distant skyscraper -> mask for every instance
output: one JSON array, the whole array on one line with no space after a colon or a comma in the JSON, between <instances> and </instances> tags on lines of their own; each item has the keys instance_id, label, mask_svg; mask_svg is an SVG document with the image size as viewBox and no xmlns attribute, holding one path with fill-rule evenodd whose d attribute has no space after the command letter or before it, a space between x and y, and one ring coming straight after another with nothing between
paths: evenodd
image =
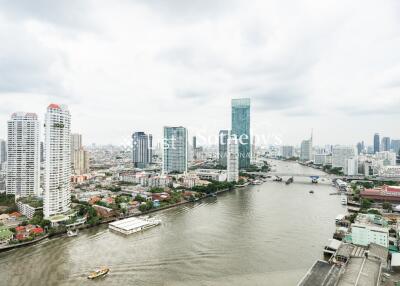
<instances>
[{"instance_id":1,"label":"distant skyscraper","mask_svg":"<svg viewBox=\"0 0 400 286\"><path fill-rule=\"evenodd\" d=\"M313 160L313 154L312 150L313 146L313 136L312 133L310 139L307 140L303 140L301 143L300 156L300 160L303 161L308 161Z\"/></svg>"},{"instance_id":2,"label":"distant skyscraper","mask_svg":"<svg viewBox=\"0 0 400 286\"><path fill-rule=\"evenodd\" d=\"M163 159L163 173L167 174L170 173L183 173L187 172L188 136L187 129L183 127L164 127L164 136Z\"/></svg>"},{"instance_id":3,"label":"distant skyscraper","mask_svg":"<svg viewBox=\"0 0 400 286\"><path fill-rule=\"evenodd\" d=\"M381 148L382 150L380 151L390 151L391 146L391 142L390 137L383 137L382 140L381 144Z\"/></svg>"},{"instance_id":4,"label":"distant skyscraper","mask_svg":"<svg viewBox=\"0 0 400 286\"><path fill-rule=\"evenodd\" d=\"M238 140L234 134L233 136L229 136L227 140L227 181L230 182L238 182L239 178L239 144Z\"/></svg>"},{"instance_id":5,"label":"distant skyscraper","mask_svg":"<svg viewBox=\"0 0 400 286\"><path fill-rule=\"evenodd\" d=\"M89 154L84 148L82 144L82 136L83 135L74 133L75 134L71 134L71 166L74 174L76 175L80 175L85 174L89 172Z\"/></svg>"},{"instance_id":6,"label":"distant skyscraper","mask_svg":"<svg viewBox=\"0 0 400 286\"><path fill-rule=\"evenodd\" d=\"M391 143L391 148L393 151L394 152L397 154L399 154L400 148L400 140L392 140Z\"/></svg>"},{"instance_id":7,"label":"distant skyscraper","mask_svg":"<svg viewBox=\"0 0 400 286\"><path fill-rule=\"evenodd\" d=\"M376 153L380 151L380 138L379 133L375 133L374 138L374 143L373 145L374 149L374 153Z\"/></svg>"},{"instance_id":8,"label":"distant skyscraper","mask_svg":"<svg viewBox=\"0 0 400 286\"><path fill-rule=\"evenodd\" d=\"M282 146L282 152L281 150L282 157L286 159L294 157L294 147L292 146Z\"/></svg>"},{"instance_id":9,"label":"distant skyscraper","mask_svg":"<svg viewBox=\"0 0 400 286\"><path fill-rule=\"evenodd\" d=\"M238 140L239 146L239 168L241 169L249 167L250 165L251 148L250 143L250 98L242 98L240 99L232 99L232 135L236 135Z\"/></svg>"},{"instance_id":10,"label":"distant skyscraper","mask_svg":"<svg viewBox=\"0 0 400 286\"><path fill-rule=\"evenodd\" d=\"M70 125L71 117L68 109L65 105L50 104L45 115L45 165L44 188L44 217L48 218L54 215L65 213L70 210L71 196L70 190L71 170L71 142Z\"/></svg>"},{"instance_id":11,"label":"distant skyscraper","mask_svg":"<svg viewBox=\"0 0 400 286\"><path fill-rule=\"evenodd\" d=\"M192 144L193 152L193 159L196 160L197 158L197 140L196 136L193 136L193 140L192 138L193 142Z\"/></svg>"},{"instance_id":12,"label":"distant skyscraper","mask_svg":"<svg viewBox=\"0 0 400 286\"><path fill-rule=\"evenodd\" d=\"M4 140L0 140L0 164L1 164L7 161L7 142Z\"/></svg>"},{"instance_id":13,"label":"distant skyscraper","mask_svg":"<svg viewBox=\"0 0 400 286\"><path fill-rule=\"evenodd\" d=\"M8 135L7 144L8 153L7 163L8 161L6 190L7 194L13 194L17 197L38 196L39 194L40 182L40 168L39 123L36 113L13 113L8 123L7 131Z\"/></svg>"},{"instance_id":14,"label":"distant skyscraper","mask_svg":"<svg viewBox=\"0 0 400 286\"><path fill-rule=\"evenodd\" d=\"M144 168L148 167L148 165L152 163L152 135L150 134L146 134L143 132L136 132L132 134L133 143L133 147L132 152L133 158L133 164L135 168Z\"/></svg>"},{"instance_id":15,"label":"distant skyscraper","mask_svg":"<svg viewBox=\"0 0 400 286\"><path fill-rule=\"evenodd\" d=\"M221 130L219 133L219 154L218 152L219 158L219 165L226 168L227 166L227 152L228 146L227 146L229 134L229 131L227 130Z\"/></svg>"},{"instance_id":16,"label":"distant skyscraper","mask_svg":"<svg viewBox=\"0 0 400 286\"><path fill-rule=\"evenodd\" d=\"M357 149L358 155L362 153L364 150L365 148L363 140L362 142L357 143Z\"/></svg>"}]
</instances>

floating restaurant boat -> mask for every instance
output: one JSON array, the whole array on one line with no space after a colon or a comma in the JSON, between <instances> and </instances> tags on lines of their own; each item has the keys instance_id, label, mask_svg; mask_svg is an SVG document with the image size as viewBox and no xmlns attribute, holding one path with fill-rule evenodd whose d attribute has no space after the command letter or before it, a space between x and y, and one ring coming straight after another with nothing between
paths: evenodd
<instances>
[{"instance_id":1,"label":"floating restaurant boat","mask_svg":"<svg viewBox=\"0 0 400 286\"><path fill-rule=\"evenodd\" d=\"M116 221L109 224L109 229L127 235L144 230L145 230L158 225L162 222L159 220L151 218L144 218L132 217L125 219Z\"/></svg>"},{"instance_id":2,"label":"floating restaurant boat","mask_svg":"<svg viewBox=\"0 0 400 286\"><path fill-rule=\"evenodd\" d=\"M103 276L107 275L110 269L106 267L102 267L104 268L97 269L90 273L87 277L89 279L93 279Z\"/></svg>"}]
</instances>

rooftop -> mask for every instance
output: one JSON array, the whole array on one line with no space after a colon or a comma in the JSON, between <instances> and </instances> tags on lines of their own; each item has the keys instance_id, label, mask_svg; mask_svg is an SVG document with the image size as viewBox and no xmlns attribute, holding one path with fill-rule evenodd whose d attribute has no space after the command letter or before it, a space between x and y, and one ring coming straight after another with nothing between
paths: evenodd
<instances>
[{"instance_id":1,"label":"rooftop","mask_svg":"<svg viewBox=\"0 0 400 286\"><path fill-rule=\"evenodd\" d=\"M133 217L129 218L117 221L110 223L111 226L127 231L142 227L149 224L149 222L143 219L141 219L136 217Z\"/></svg>"},{"instance_id":2,"label":"rooftop","mask_svg":"<svg viewBox=\"0 0 400 286\"><path fill-rule=\"evenodd\" d=\"M309 270L297 286L334 286L338 278L340 268L333 265L331 265L326 262L321 260L317 260L314 264Z\"/></svg>"},{"instance_id":3,"label":"rooftop","mask_svg":"<svg viewBox=\"0 0 400 286\"><path fill-rule=\"evenodd\" d=\"M368 258L351 258L339 280L337 286L354 286L358 285L369 286L374 286L378 285L380 270L381 262L377 259Z\"/></svg>"}]
</instances>

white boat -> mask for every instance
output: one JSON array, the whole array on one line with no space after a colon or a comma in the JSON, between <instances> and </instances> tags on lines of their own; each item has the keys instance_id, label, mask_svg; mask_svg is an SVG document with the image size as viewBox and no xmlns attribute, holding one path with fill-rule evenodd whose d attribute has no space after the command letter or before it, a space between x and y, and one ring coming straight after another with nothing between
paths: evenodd
<instances>
[{"instance_id":1,"label":"white boat","mask_svg":"<svg viewBox=\"0 0 400 286\"><path fill-rule=\"evenodd\" d=\"M69 237L73 237L78 235L78 230L72 231L74 230L68 230L67 233L68 238Z\"/></svg>"},{"instance_id":2,"label":"white boat","mask_svg":"<svg viewBox=\"0 0 400 286\"><path fill-rule=\"evenodd\" d=\"M347 205L347 196L343 195L341 195L341 204L343 205Z\"/></svg>"}]
</instances>

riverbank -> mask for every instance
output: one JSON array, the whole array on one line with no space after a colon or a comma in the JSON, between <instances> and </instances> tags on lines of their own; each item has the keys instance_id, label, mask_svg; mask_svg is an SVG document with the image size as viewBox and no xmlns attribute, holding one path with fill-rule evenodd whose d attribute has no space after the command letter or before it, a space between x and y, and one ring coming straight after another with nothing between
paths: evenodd
<instances>
[{"instance_id":1,"label":"riverbank","mask_svg":"<svg viewBox=\"0 0 400 286\"><path fill-rule=\"evenodd\" d=\"M18 248L24 247L28 246L33 245L49 237L49 235L47 234L31 241L24 242L15 244L8 245L6 246L0 247L0 252L3 252Z\"/></svg>"},{"instance_id":2,"label":"riverbank","mask_svg":"<svg viewBox=\"0 0 400 286\"><path fill-rule=\"evenodd\" d=\"M201 201L205 199L214 196L211 194L206 194L204 197L198 198L192 201L186 200L173 204L157 208L152 209L144 212L128 215L121 217L117 217L103 218L99 223L92 225L81 225L75 228L79 230L94 228L101 225L110 223L119 220L132 217L136 217L150 214L169 209L178 207L185 204L194 203ZM32 241L15 244L10 245L0 248L0 252L10 251L10 250L18 248L30 246L35 244L45 239L45 238L54 239L60 238L66 236L67 230L62 232L51 235L47 234L40 238ZM227 188L228 189L218 190L213 194L218 195L226 192L244 188L249 184L244 184L242 185L237 185L231 189Z\"/></svg>"}]
</instances>

